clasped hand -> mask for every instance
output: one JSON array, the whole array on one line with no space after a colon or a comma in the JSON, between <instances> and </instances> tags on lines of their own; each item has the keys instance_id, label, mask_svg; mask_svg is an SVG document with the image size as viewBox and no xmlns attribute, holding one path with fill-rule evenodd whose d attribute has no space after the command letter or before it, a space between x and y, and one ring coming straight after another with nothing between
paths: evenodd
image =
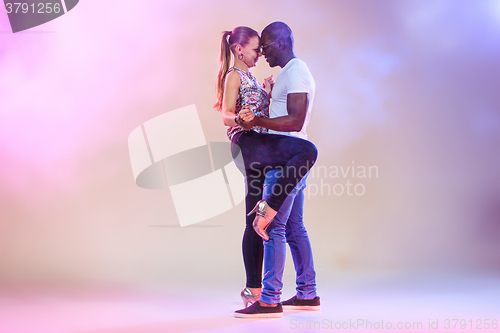
<instances>
[{"instance_id":1,"label":"clasped hand","mask_svg":"<svg viewBox=\"0 0 500 333\"><path fill-rule=\"evenodd\" d=\"M255 115L250 109L248 106L243 106L239 113L240 123L241 127L245 130L249 130L250 129L254 126L255 120Z\"/></svg>"}]
</instances>

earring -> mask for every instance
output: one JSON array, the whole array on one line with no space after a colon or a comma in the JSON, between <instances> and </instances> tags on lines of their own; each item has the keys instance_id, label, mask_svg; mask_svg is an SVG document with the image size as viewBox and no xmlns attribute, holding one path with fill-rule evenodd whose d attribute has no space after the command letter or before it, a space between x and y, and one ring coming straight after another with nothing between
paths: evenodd
<instances>
[{"instance_id":1,"label":"earring","mask_svg":"<svg viewBox=\"0 0 500 333\"><path fill-rule=\"evenodd\" d=\"M242 53L241 52L238 56L239 61L240 60L243 60L244 57Z\"/></svg>"}]
</instances>

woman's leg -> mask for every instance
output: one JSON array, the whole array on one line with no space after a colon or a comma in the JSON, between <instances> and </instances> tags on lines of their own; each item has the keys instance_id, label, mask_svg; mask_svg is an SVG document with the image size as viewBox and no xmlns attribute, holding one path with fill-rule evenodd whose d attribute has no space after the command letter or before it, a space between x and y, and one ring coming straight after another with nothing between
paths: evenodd
<instances>
[{"instance_id":1,"label":"woman's leg","mask_svg":"<svg viewBox=\"0 0 500 333\"><path fill-rule=\"evenodd\" d=\"M242 250L246 276L246 287L251 288L252 294L260 294L260 289L262 285L263 248L263 243L262 239L255 231L252 226L253 220L256 214L247 215L255 206L258 201L262 199L262 192L265 176L260 172L256 172L252 169L246 170L241 152L241 148L235 141L242 133L233 136L231 148L231 152L236 165L245 177L246 185L245 208L246 223L242 243Z\"/></svg>"},{"instance_id":2,"label":"woman's leg","mask_svg":"<svg viewBox=\"0 0 500 333\"><path fill-rule=\"evenodd\" d=\"M282 169L282 174L274 186L272 194L266 202L273 210L278 211L281 206L288 195L295 187L298 183L307 173L314 164L317 157L317 148L309 141L289 136L270 134L263 134L249 131L242 133L234 138L233 143L240 147L245 170L252 170L252 174L264 174L270 168L278 168Z\"/></svg>"},{"instance_id":3,"label":"woman's leg","mask_svg":"<svg viewBox=\"0 0 500 333\"><path fill-rule=\"evenodd\" d=\"M251 288L261 288L262 278L263 254L263 243L262 239L255 231L252 225L255 214L251 214L250 216L246 216L246 224L243 238L242 247L243 257L247 280L246 287ZM262 197L262 190L264 182L264 178L258 173L254 173L250 170L246 171L247 191L245 202L247 215Z\"/></svg>"}]
</instances>

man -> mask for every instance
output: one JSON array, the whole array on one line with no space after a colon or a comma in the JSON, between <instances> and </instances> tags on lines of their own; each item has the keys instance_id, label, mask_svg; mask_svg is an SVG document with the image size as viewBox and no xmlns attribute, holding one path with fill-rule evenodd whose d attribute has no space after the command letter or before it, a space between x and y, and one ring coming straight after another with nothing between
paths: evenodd
<instances>
[{"instance_id":1,"label":"man","mask_svg":"<svg viewBox=\"0 0 500 333\"><path fill-rule=\"evenodd\" d=\"M268 229L269 235L269 241L264 241L264 273L263 288L260 300L247 308L235 312L235 317L270 318L282 317L283 307L291 309L320 310L320 300L316 293L315 273L314 269L312 251L308 236L302 220L303 212L305 177L289 195ZM267 26L261 34L261 41L262 53L271 67L280 66L281 70L272 89L272 101L269 118L256 117L244 127L260 126L268 128L270 133L294 136L299 138L306 139L306 128L309 122L315 90L314 80L306 64L295 56L293 49L293 35L291 30L284 22L274 22ZM289 244L296 271L297 294L292 298L280 304L281 289L283 285L282 279L286 254L286 247L285 240ZM274 170L267 173L263 199L269 196L276 179L280 174L281 170ZM274 189L278 191L285 189Z\"/></svg>"}]
</instances>

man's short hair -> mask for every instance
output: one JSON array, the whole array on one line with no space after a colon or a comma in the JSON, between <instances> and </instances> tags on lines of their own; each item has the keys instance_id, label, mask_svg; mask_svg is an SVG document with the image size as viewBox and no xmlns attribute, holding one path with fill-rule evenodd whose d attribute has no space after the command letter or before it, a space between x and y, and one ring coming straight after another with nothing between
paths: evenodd
<instances>
[{"instance_id":1,"label":"man's short hair","mask_svg":"<svg viewBox=\"0 0 500 333\"><path fill-rule=\"evenodd\" d=\"M293 35L292 31L288 25L283 22L278 21L270 24L262 30L262 35L265 34L273 41L281 40L293 51Z\"/></svg>"}]
</instances>

